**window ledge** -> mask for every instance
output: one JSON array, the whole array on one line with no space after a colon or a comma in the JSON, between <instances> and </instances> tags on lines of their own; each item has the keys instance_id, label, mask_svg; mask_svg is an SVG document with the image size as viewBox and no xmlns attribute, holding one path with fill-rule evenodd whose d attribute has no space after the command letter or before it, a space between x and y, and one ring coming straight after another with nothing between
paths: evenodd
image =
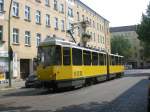
<instances>
[{"instance_id":1,"label":"window ledge","mask_svg":"<svg viewBox=\"0 0 150 112\"><path fill-rule=\"evenodd\" d=\"M14 45L18 45L19 46L21 44L17 43L13 43L15 42L11 43Z\"/></svg>"},{"instance_id":2,"label":"window ledge","mask_svg":"<svg viewBox=\"0 0 150 112\"><path fill-rule=\"evenodd\" d=\"M64 11L60 11L61 14L64 14Z\"/></svg>"},{"instance_id":3,"label":"window ledge","mask_svg":"<svg viewBox=\"0 0 150 112\"><path fill-rule=\"evenodd\" d=\"M30 22L32 21L29 19L24 19L25 21Z\"/></svg>"},{"instance_id":4,"label":"window ledge","mask_svg":"<svg viewBox=\"0 0 150 112\"><path fill-rule=\"evenodd\" d=\"M48 28L52 27L50 25L46 25L47 29Z\"/></svg>"},{"instance_id":5,"label":"window ledge","mask_svg":"<svg viewBox=\"0 0 150 112\"><path fill-rule=\"evenodd\" d=\"M27 44L24 45L27 47L31 47L31 45Z\"/></svg>"},{"instance_id":6,"label":"window ledge","mask_svg":"<svg viewBox=\"0 0 150 112\"><path fill-rule=\"evenodd\" d=\"M53 28L56 30L58 30L58 28Z\"/></svg>"},{"instance_id":7,"label":"window ledge","mask_svg":"<svg viewBox=\"0 0 150 112\"><path fill-rule=\"evenodd\" d=\"M45 6L50 7L50 5L49 4L45 4Z\"/></svg>"},{"instance_id":8,"label":"window ledge","mask_svg":"<svg viewBox=\"0 0 150 112\"><path fill-rule=\"evenodd\" d=\"M13 15L12 17L16 18L17 19L21 18L18 16Z\"/></svg>"},{"instance_id":9,"label":"window ledge","mask_svg":"<svg viewBox=\"0 0 150 112\"><path fill-rule=\"evenodd\" d=\"M55 11L58 11L58 9L54 8Z\"/></svg>"},{"instance_id":10,"label":"window ledge","mask_svg":"<svg viewBox=\"0 0 150 112\"><path fill-rule=\"evenodd\" d=\"M3 10L4 11L0 11L0 14L5 14L7 12Z\"/></svg>"},{"instance_id":11,"label":"window ledge","mask_svg":"<svg viewBox=\"0 0 150 112\"><path fill-rule=\"evenodd\" d=\"M36 23L37 25L41 25L41 23Z\"/></svg>"},{"instance_id":12,"label":"window ledge","mask_svg":"<svg viewBox=\"0 0 150 112\"><path fill-rule=\"evenodd\" d=\"M61 30L61 32L65 32L65 30Z\"/></svg>"},{"instance_id":13,"label":"window ledge","mask_svg":"<svg viewBox=\"0 0 150 112\"><path fill-rule=\"evenodd\" d=\"M2 40L0 40L0 43L4 44L6 41Z\"/></svg>"},{"instance_id":14,"label":"window ledge","mask_svg":"<svg viewBox=\"0 0 150 112\"><path fill-rule=\"evenodd\" d=\"M39 0L35 0L36 2L41 3L41 1Z\"/></svg>"}]
</instances>

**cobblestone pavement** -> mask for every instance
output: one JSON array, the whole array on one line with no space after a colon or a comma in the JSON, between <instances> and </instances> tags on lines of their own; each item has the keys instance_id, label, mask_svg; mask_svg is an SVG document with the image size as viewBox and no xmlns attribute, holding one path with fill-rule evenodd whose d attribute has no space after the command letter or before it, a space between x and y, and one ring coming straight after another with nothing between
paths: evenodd
<instances>
[{"instance_id":1,"label":"cobblestone pavement","mask_svg":"<svg viewBox=\"0 0 150 112\"><path fill-rule=\"evenodd\" d=\"M147 74L131 74L129 75L125 75L125 77L118 79L113 80L95 85L75 90L56 93L52 93L45 90L33 89L20 89L11 91L7 91L0 93L0 112L8 112L12 110L11 112L146 112L147 108L147 94L148 86L150 82L148 79L149 75Z\"/></svg>"}]
</instances>

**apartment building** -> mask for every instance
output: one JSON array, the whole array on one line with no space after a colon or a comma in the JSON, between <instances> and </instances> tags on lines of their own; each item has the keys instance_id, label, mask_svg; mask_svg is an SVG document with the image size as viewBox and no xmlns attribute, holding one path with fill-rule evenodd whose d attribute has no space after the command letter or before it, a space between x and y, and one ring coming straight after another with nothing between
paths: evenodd
<instances>
[{"instance_id":1,"label":"apartment building","mask_svg":"<svg viewBox=\"0 0 150 112\"><path fill-rule=\"evenodd\" d=\"M109 25L109 21L104 18L87 6L78 0L13 0L11 11L10 26L10 36L8 36L8 14L11 0L0 0L0 67L6 70L7 72L8 68L8 59L7 61L8 53L8 38L10 38L11 44L13 51L12 73L14 78L26 78L29 74L33 72L33 58L36 57L37 51L37 47L41 41L42 41L46 38L57 37L65 40L72 41L72 38L65 32L70 29L72 23L76 23L87 19L90 23L90 27L87 28L87 32L92 35L91 41L88 43L87 47L89 47L102 50L106 50L110 53L110 42ZM80 28L76 28L74 36L77 42L80 43L81 39Z\"/></svg>"},{"instance_id":2,"label":"apartment building","mask_svg":"<svg viewBox=\"0 0 150 112\"><path fill-rule=\"evenodd\" d=\"M111 35L111 39L112 38L116 36L122 36L120 37L125 38L129 40L132 46L133 52L131 57L127 59L127 60L126 64L131 65L132 65L132 68L143 68L149 66L149 61L146 61L143 57L143 47L141 46L141 42L138 38L138 36L136 32L136 25L129 25L131 26L126 26L114 27L110 28Z\"/></svg>"}]
</instances>

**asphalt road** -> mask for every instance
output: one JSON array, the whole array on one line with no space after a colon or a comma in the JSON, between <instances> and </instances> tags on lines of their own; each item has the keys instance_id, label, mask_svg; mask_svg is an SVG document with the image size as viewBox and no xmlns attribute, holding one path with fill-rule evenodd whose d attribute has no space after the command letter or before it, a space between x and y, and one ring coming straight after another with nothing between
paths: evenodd
<instances>
[{"instance_id":1,"label":"asphalt road","mask_svg":"<svg viewBox=\"0 0 150 112\"><path fill-rule=\"evenodd\" d=\"M118 79L113 80L106 82L83 88L71 91L66 91L55 93L51 93L50 91L35 89L25 89L23 88L21 89L4 91L0 92L0 112L146 112L147 110L147 96L148 86L150 82L148 79L149 75L147 74L127 74L129 75L125 75L125 77Z\"/></svg>"}]
</instances>

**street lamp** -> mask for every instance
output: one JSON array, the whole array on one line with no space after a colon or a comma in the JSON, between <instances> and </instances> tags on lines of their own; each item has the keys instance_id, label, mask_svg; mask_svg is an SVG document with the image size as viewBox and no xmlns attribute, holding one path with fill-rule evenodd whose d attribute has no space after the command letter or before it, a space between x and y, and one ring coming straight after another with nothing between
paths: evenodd
<instances>
[{"instance_id":1,"label":"street lamp","mask_svg":"<svg viewBox=\"0 0 150 112\"><path fill-rule=\"evenodd\" d=\"M11 80L11 67L12 53L12 49L10 43L10 29L11 31L10 27L11 13L12 4L13 0L11 0L10 3L8 17L8 67L9 73L8 71L9 75L9 87L13 86L12 85Z\"/></svg>"}]
</instances>

